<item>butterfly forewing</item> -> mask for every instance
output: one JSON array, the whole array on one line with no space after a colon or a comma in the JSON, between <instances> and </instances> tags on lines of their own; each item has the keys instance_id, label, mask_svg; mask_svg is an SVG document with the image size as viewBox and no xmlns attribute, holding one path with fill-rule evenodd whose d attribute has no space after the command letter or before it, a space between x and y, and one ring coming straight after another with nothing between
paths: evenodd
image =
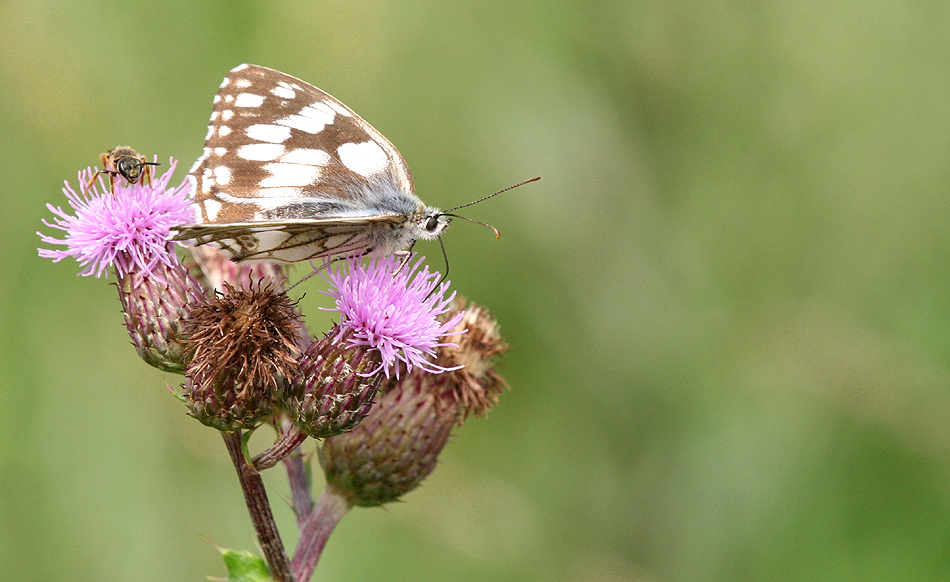
<instances>
[{"instance_id":1,"label":"butterfly forewing","mask_svg":"<svg viewBox=\"0 0 950 582\"><path fill-rule=\"evenodd\" d=\"M332 96L301 80L272 69L253 65L241 65L230 72L216 93L204 151L190 172L195 181L194 203L199 224L179 226L175 240L195 238L198 244L213 242L237 260L299 261L334 254L374 250L373 246L387 248L416 238L419 234L404 232L389 235L409 220L418 225L425 207L412 192L412 180L408 167L394 146L369 124Z\"/></svg>"}]
</instances>

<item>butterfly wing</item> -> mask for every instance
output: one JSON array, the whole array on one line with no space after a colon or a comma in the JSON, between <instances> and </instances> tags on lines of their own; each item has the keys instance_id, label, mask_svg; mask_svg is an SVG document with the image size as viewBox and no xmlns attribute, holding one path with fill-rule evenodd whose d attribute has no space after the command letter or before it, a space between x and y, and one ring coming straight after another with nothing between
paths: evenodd
<instances>
[{"instance_id":1,"label":"butterfly wing","mask_svg":"<svg viewBox=\"0 0 950 582\"><path fill-rule=\"evenodd\" d=\"M302 254L309 258L337 253L343 249L321 241L337 242L342 234L326 230L336 224L355 233L361 226L372 229L383 223L395 224L419 213L425 207L413 193L412 177L403 158L386 138L341 102L306 82L272 69L244 64L230 71L216 95L204 151L190 172L195 181L194 202L198 224L182 226L174 238L181 241L200 231L199 243L217 242L226 253L246 248L232 257L239 260L258 255L274 260L293 261ZM300 249L306 228L316 229L312 242L316 255ZM359 241L372 237L352 235L345 247L358 250ZM235 247L224 241L244 241ZM265 235L276 230L280 235Z\"/></svg>"},{"instance_id":2,"label":"butterfly wing","mask_svg":"<svg viewBox=\"0 0 950 582\"><path fill-rule=\"evenodd\" d=\"M177 228L176 240L195 240L195 244L212 244L236 261L258 261L297 262L335 255L341 256L351 254L372 252L386 232L406 221L406 217L401 215L374 215L360 217L319 219L299 219L292 221L271 221L224 224L203 224L185 225Z\"/></svg>"}]
</instances>

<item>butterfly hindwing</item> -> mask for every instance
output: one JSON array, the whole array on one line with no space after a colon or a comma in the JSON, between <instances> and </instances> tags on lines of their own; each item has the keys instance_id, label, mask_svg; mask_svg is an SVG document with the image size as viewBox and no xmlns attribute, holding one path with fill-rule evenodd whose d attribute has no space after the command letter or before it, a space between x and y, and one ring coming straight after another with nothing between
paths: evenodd
<instances>
[{"instance_id":1,"label":"butterfly hindwing","mask_svg":"<svg viewBox=\"0 0 950 582\"><path fill-rule=\"evenodd\" d=\"M383 233L405 222L406 217L397 215L374 215L344 219L300 219L292 221L257 222L234 223L225 225L213 224L194 224L180 228L177 239L194 239L196 244L213 244L237 261L266 261L295 262L314 259L331 255L361 254L373 251L379 238L378 233Z\"/></svg>"}]
</instances>

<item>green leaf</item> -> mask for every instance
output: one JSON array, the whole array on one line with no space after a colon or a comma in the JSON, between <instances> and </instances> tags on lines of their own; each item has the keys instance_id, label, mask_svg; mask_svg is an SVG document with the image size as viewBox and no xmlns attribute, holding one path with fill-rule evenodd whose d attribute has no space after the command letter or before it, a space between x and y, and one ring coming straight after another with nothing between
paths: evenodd
<instances>
[{"instance_id":1,"label":"green leaf","mask_svg":"<svg viewBox=\"0 0 950 582\"><path fill-rule=\"evenodd\" d=\"M222 555L229 573L228 582L273 582L274 580L270 575L266 562L261 558L249 552L218 548Z\"/></svg>"}]
</instances>

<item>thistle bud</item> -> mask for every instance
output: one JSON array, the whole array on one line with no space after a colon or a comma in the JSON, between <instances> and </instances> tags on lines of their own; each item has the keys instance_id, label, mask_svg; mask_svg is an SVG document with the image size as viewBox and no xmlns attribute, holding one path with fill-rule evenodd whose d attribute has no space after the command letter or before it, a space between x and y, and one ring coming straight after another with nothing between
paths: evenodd
<instances>
[{"instance_id":1,"label":"thistle bud","mask_svg":"<svg viewBox=\"0 0 950 582\"><path fill-rule=\"evenodd\" d=\"M470 303L460 319L462 301L456 301L451 309L438 318L443 321L454 321L454 331L447 334L445 338L455 340L457 344L438 347L435 365L447 370L439 375L416 367L400 378L391 378L384 383L376 403L366 419L351 431L325 440L318 450L319 460L324 470L328 488L345 498L351 506L375 506L394 501L415 488L434 470L439 454L447 442L451 429L472 414L483 414L496 403L505 382L494 369L493 358L507 349L497 330L497 325L482 308ZM457 368L463 361L468 367L464 369Z\"/></svg>"},{"instance_id":2,"label":"thistle bud","mask_svg":"<svg viewBox=\"0 0 950 582\"><path fill-rule=\"evenodd\" d=\"M127 328L137 352L144 361L151 365L168 372L184 374L186 367L181 321L189 306L200 303L204 298L200 285L179 265L170 266L160 263L149 272L134 271L118 276L117 285Z\"/></svg>"},{"instance_id":3,"label":"thistle bud","mask_svg":"<svg viewBox=\"0 0 950 582\"><path fill-rule=\"evenodd\" d=\"M497 371L495 367L497 357L507 351L508 347L499 332L497 323L485 308L471 302L466 305L464 298L458 297L444 317L462 312L461 319L445 337L446 343L439 348L438 363L447 368L448 382L444 385L448 392L443 397L455 403L461 415L459 424L470 415L481 416L497 404L500 395L507 385L504 379Z\"/></svg>"},{"instance_id":4,"label":"thistle bud","mask_svg":"<svg viewBox=\"0 0 950 582\"><path fill-rule=\"evenodd\" d=\"M254 428L272 414L276 391L284 386L287 379L293 377L299 352L296 346L297 335L300 324L294 302L284 293L275 291L273 283L262 283L250 289L237 289L225 283L225 290L193 308L186 324L188 365L184 396L191 414L202 423L222 431Z\"/></svg>"},{"instance_id":5,"label":"thistle bud","mask_svg":"<svg viewBox=\"0 0 950 582\"><path fill-rule=\"evenodd\" d=\"M43 221L46 226L65 232L65 238L61 239L38 233L44 243L66 246L60 250L39 249L40 256L50 258L57 262L72 256L84 267L80 274L84 276L104 276L114 269L128 330L138 353L147 363L169 372L184 373L180 320L186 305L201 297L201 289L180 265L171 245L167 241L172 226L194 219L188 196L189 182L185 180L175 187L169 184L177 162L170 160L169 170L148 184L144 179L133 184L120 179L109 192L101 180L94 180L100 173L89 167L78 175L80 187L78 193L67 182L63 190L73 214L52 205L47 206L54 215L53 222Z\"/></svg>"},{"instance_id":6,"label":"thistle bud","mask_svg":"<svg viewBox=\"0 0 950 582\"><path fill-rule=\"evenodd\" d=\"M427 360L447 331L457 324L460 314L451 321L441 322L437 317L444 312L454 296L444 298L449 283L437 284L438 273L430 273L427 268L419 270L421 259L407 268L396 257L388 256L363 263L357 258L350 258L325 275L332 288L325 293L334 298L341 321L326 337L312 344L301 361L300 372L286 395L285 404L301 431L316 438L325 438L353 428L369 411L381 380L401 363L410 370L416 368L432 371L444 370Z\"/></svg>"},{"instance_id":7,"label":"thistle bud","mask_svg":"<svg viewBox=\"0 0 950 582\"><path fill-rule=\"evenodd\" d=\"M355 427L369 412L383 375L380 369L380 351L351 343L353 331L349 329L336 329L317 342L312 343L300 360L299 370L284 401L286 407L295 423L304 433L314 438L324 438L342 433Z\"/></svg>"}]
</instances>

